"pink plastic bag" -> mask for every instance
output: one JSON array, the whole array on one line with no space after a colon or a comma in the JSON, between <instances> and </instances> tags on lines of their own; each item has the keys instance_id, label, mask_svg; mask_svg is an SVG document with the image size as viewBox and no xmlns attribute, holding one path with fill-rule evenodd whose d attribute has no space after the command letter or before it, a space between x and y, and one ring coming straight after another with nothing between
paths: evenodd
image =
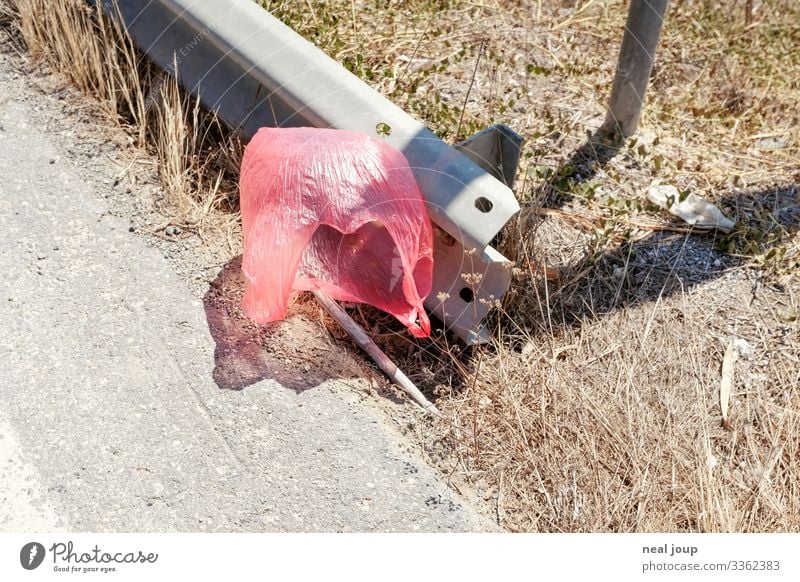
<instances>
[{"instance_id":1,"label":"pink plastic bag","mask_svg":"<svg viewBox=\"0 0 800 582\"><path fill-rule=\"evenodd\" d=\"M246 147L242 163L240 189L244 242L243 271L247 280L243 303L245 313L260 324L285 318L291 290L320 290L338 300L369 303L397 317L416 337L427 337L431 326L422 304L430 291L432 279L432 229L422 197L405 157L386 143L355 132L312 128L261 128Z\"/></svg>"}]
</instances>

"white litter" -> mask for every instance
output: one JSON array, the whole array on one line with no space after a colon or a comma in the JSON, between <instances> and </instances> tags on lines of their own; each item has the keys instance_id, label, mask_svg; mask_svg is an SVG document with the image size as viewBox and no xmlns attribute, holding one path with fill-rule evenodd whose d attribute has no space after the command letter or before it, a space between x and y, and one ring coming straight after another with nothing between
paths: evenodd
<instances>
[{"instance_id":1,"label":"white litter","mask_svg":"<svg viewBox=\"0 0 800 582\"><path fill-rule=\"evenodd\" d=\"M687 223L699 228L710 229L716 228L724 232L729 232L735 227L735 222L726 216L713 204L701 197L690 193L681 201L681 195L676 187L668 184L653 183L647 191L646 196L650 201L674 215L679 217Z\"/></svg>"},{"instance_id":2,"label":"white litter","mask_svg":"<svg viewBox=\"0 0 800 582\"><path fill-rule=\"evenodd\" d=\"M732 340L733 345L741 356L748 357L753 355L755 351L751 344L747 340L740 338L736 338Z\"/></svg>"}]
</instances>

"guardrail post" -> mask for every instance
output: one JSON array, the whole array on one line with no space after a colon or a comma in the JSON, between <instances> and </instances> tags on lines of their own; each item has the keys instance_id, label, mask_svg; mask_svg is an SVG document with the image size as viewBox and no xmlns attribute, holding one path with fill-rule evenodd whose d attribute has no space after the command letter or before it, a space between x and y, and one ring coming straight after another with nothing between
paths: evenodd
<instances>
[{"instance_id":1,"label":"guardrail post","mask_svg":"<svg viewBox=\"0 0 800 582\"><path fill-rule=\"evenodd\" d=\"M614 80L606 118L602 128L607 132L628 138L636 132L640 118L668 0L630 0L630 6L620 51L618 64Z\"/></svg>"}]
</instances>

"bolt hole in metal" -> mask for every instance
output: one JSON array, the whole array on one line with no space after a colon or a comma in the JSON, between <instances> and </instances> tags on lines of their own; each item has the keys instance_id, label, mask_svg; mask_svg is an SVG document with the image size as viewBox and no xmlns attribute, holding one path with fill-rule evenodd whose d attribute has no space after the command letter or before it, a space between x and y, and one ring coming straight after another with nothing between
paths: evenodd
<instances>
[{"instance_id":1,"label":"bolt hole in metal","mask_svg":"<svg viewBox=\"0 0 800 582\"><path fill-rule=\"evenodd\" d=\"M376 125L376 134L383 136L388 136L392 134L392 129L390 125L384 122L381 122Z\"/></svg>"},{"instance_id":2,"label":"bolt hole in metal","mask_svg":"<svg viewBox=\"0 0 800 582\"><path fill-rule=\"evenodd\" d=\"M459 297L466 303L472 303L475 298L473 290L469 286L461 289L459 293Z\"/></svg>"},{"instance_id":3,"label":"bolt hole in metal","mask_svg":"<svg viewBox=\"0 0 800 582\"><path fill-rule=\"evenodd\" d=\"M487 198L482 196L475 199L475 206L480 212L487 213L491 211L493 207L493 203Z\"/></svg>"}]
</instances>

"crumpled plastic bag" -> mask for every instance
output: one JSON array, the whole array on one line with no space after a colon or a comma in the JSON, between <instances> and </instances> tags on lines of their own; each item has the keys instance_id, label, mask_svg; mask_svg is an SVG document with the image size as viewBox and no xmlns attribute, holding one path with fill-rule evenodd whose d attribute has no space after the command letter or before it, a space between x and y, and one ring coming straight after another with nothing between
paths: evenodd
<instances>
[{"instance_id":1,"label":"crumpled plastic bag","mask_svg":"<svg viewBox=\"0 0 800 582\"><path fill-rule=\"evenodd\" d=\"M680 192L675 186L654 182L647 191L646 196L653 203L697 228L710 229L715 228L727 233L735 227L735 222L723 214L715 205L701 197L691 193L684 199L680 200Z\"/></svg>"},{"instance_id":2,"label":"crumpled plastic bag","mask_svg":"<svg viewBox=\"0 0 800 582\"><path fill-rule=\"evenodd\" d=\"M397 317L417 338L430 335L430 322L422 304L432 285L432 229L420 190L403 154L386 143L359 133L340 130L311 128L261 128L246 147L241 167L240 192L244 242L242 270L247 281L243 302L244 313L260 324L285 318L292 290L320 290L336 300L371 304Z\"/></svg>"}]
</instances>

